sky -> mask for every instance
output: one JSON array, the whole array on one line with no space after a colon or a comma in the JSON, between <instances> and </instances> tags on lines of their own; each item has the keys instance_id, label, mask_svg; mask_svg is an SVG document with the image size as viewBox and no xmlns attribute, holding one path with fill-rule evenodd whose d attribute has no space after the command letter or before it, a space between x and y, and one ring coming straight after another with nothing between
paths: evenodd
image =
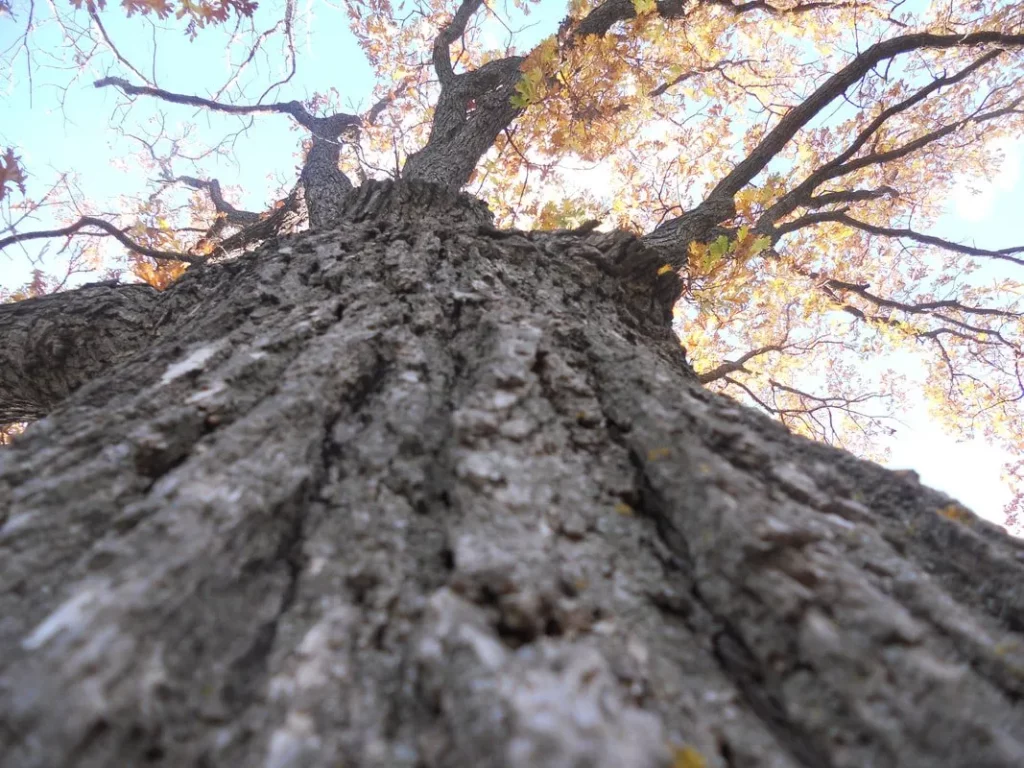
<instances>
[{"instance_id":1,"label":"sky","mask_svg":"<svg viewBox=\"0 0 1024 768\"><path fill-rule=\"evenodd\" d=\"M128 126L153 113L153 104L140 102L129 115L114 110L118 100L112 89L97 90L89 84L107 70L77 73L81 80L71 88L61 90L75 71L51 68L62 42L52 28L37 39L32 88L28 87L26 62L22 56L9 71L0 71L0 91L5 117L0 126L0 144L16 146L30 175L29 192L37 195L63 171L75 170L90 199L115 205L118 194L128 197L145 191L146 178L135 169L131 154L139 146L110 130L111 121L125 120ZM930 420L925 404L918 399L888 443L890 468L916 470L923 482L954 496L981 515L999 523L1010 491L1000 478L1000 467L1009 457L982 440L960 440L945 433ZM371 69L347 29L343 12L326 3L317 3L310 23L301 29L298 41L300 64L296 77L276 99L304 98L334 86L358 109L367 109L373 82ZM969 193L966 184L950 198L947 213L933 233L956 240L993 248L1020 244L1020 219L1024 206L1024 139L1004 143L1005 161L991 180L977 185L979 194ZM294 180L299 136L285 116L258 116L249 134L236 144L234 156L212 168L212 174L242 186L242 206L261 211L280 183ZM208 96L226 73L229 53L217 37L204 31L193 44L177 31L161 39L161 55L156 66L162 88ZM128 19L116 7L102 16L112 37L130 60L150 62L148 23ZM173 105L162 106L168 125L180 131L194 123L202 132L225 134L238 124L237 120ZM27 281L36 250L9 249L0 254L0 287L13 288ZM546 3L527 20L533 24L522 37L524 44L553 32L565 13L563 3ZM15 43L21 25L0 17L0 51ZM918 362L907 356L893 362L907 376L923 375ZM579 184L600 186L600 172L577 175ZM486 30L496 41L505 35L496 25ZM268 168L281 172L278 179L267 175Z\"/></svg>"},{"instance_id":2,"label":"sky","mask_svg":"<svg viewBox=\"0 0 1024 768\"><path fill-rule=\"evenodd\" d=\"M891 456L888 465L894 468L907 468L917 470L922 482L945 492L965 503L980 515L1001 524L1003 519L1001 510L1010 497L1010 490L1000 477L1000 467L1010 456L981 439L961 440L947 434L929 418L925 404L919 401L916 407L904 417L908 427L900 429L890 443ZM1024 211L1024 139L1000 144L1006 158L989 182L968 184L966 179L950 201L946 215L937 225L934 234L958 241L995 249L1020 245L1023 238L1019 222ZM914 365L910 363L901 367L903 371L914 374ZM969 186L977 188L977 194L970 192Z\"/></svg>"}]
</instances>

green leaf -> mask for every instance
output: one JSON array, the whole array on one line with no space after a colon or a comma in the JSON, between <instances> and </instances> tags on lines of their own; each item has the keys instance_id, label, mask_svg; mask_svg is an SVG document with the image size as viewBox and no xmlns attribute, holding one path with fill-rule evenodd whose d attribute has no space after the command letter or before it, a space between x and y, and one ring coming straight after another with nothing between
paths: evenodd
<instances>
[{"instance_id":1,"label":"green leaf","mask_svg":"<svg viewBox=\"0 0 1024 768\"><path fill-rule=\"evenodd\" d=\"M751 246L751 255L756 255L769 248L772 246L772 242L771 237L762 235L754 240Z\"/></svg>"},{"instance_id":2,"label":"green leaf","mask_svg":"<svg viewBox=\"0 0 1024 768\"><path fill-rule=\"evenodd\" d=\"M724 235L720 235L709 247L709 252L711 256L715 258L716 262L722 258L725 254L729 252L729 248L730 242L728 237Z\"/></svg>"}]
</instances>

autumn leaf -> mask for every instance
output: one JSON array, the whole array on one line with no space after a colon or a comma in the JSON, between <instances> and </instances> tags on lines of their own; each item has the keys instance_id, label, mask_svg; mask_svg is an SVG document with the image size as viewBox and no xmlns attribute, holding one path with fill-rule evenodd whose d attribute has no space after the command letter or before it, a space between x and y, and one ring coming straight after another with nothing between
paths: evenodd
<instances>
[{"instance_id":1,"label":"autumn leaf","mask_svg":"<svg viewBox=\"0 0 1024 768\"><path fill-rule=\"evenodd\" d=\"M22 194L25 194L25 176L24 171L19 162L19 158L15 155L12 148L8 148L0 158L0 201L9 193L8 185L16 186Z\"/></svg>"},{"instance_id":2,"label":"autumn leaf","mask_svg":"<svg viewBox=\"0 0 1024 768\"><path fill-rule=\"evenodd\" d=\"M793 431L871 456L886 439L889 421L913 400L926 401L937 424L951 430L968 430L1017 454L1024 452L1024 422L1019 375L1024 316L1024 283L1016 273L1024 254L1014 243L986 250L984 231L960 245L936 237L953 189L988 179L1019 134L1024 64L1012 40L997 45L974 37L1019 27L1020 9L1014 4L959 4L940 16L928 3L896 20L881 0L859 2L687 4L685 18L674 17L672 2L570 0L567 17L526 41L510 18L531 5L516 1L503 10L483 3L448 47L458 97L441 103L442 78L436 69L439 35L469 3L439 1L408 6L386 0L342 0L348 29L373 72L367 93L347 93L348 82L328 84L310 96L285 78L300 50L290 44L294 5L286 5L275 27L239 24L232 34L224 92L196 109L241 109L255 120L277 120L271 100L300 105L319 120L362 100L358 134L341 141L337 166L353 183L401 175L436 136L452 134L457 152L475 144L460 139L477 126L490 125L489 146L460 185L491 206L497 227L567 230L595 217L647 241L685 216L691 240L671 244L643 269L649 280L673 272L681 286L672 326L705 384L771 414ZM200 189L187 203L168 186L175 159L144 157L139 166L151 172L158 202L147 208L99 204L121 224L139 221L129 232L144 247L208 256L240 227ZM243 0L71 0L56 7L181 21L188 32L252 17L257 5ZM292 218L296 178L283 178L249 218L263 225ZM13 206L11 191L25 187L21 163L9 149L0 162L0 197ZM887 355L914 360L921 373L911 385L899 371L873 372ZM295 162L308 158L313 137L286 107L296 132ZM69 55L69 71L86 67L92 48L110 53L106 41L94 40ZM280 37L284 68L254 71L274 47L260 30ZM133 262L136 277L166 285L167 268ZM704 217L700 207L717 189L724 214ZM904 50L850 71L880 46ZM200 145L221 146L207 123ZM212 93L197 73L191 93ZM139 116L144 98L123 93ZM1024 468L1006 474L1024 490ZM183 103L175 96L160 105L171 113ZM133 82L147 77L148 62L133 71ZM844 83L842 91L822 93L829 83ZM24 212L38 201L18 200ZM507 81L496 76L511 62ZM312 40L317 25L303 25Z\"/></svg>"},{"instance_id":3,"label":"autumn leaf","mask_svg":"<svg viewBox=\"0 0 1024 768\"><path fill-rule=\"evenodd\" d=\"M257 3L246 0L178 0L176 8L166 0L121 0L121 4L127 16L153 14L162 20L174 15L176 19L189 18L189 25L186 31L194 36L196 29L211 24L225 23L233 13L240 18L250 18L258 7ZM106 0L69 0L76 9L84 7L91 13L95 13L106 8Z\"/></svg>"},{"instance_id":4,"label":"autumn leaf","mask_svg":"<svg viewBox=\"0 0 1024 768\"><path fill-rule=\"evenodd\" d=\"M655 0L632 0L634 9L638 17L639 16L643 16L655 12L657 4Z\"/></svg>"}]
</instances>

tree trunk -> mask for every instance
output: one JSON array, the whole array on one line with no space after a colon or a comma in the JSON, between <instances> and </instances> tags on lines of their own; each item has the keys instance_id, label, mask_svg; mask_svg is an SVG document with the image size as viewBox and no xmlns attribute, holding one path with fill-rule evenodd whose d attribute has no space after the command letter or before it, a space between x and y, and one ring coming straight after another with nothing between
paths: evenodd
<instances>
[{"instance_id":1,"label":"tree trunk","mask_svg":"<svg viewBox=\"0 0 1024 768\"><path fill-rule=\"evenodd\" d=\"M620 280L600 268L630 244L626 235L497 232L479 204L432 186L369 183L348 196L339 229L282 238L234 261L193 268L163 295L135 287L90 287L97 305L121 307L90 318L91 353L51 355L51 337L66 338L81 316L53 315L57 297L15 306L42 319L9 339L7 367L34 349L34 363L0 381L0 402L41 410L75 390L0 456L0 766L7 768L146 766L601 768L1019 766L1024 764L1024 552L1019 543L913 479L790 435L779 425L699 386L665 320L664 290ZM32 372L63 383L33 395ZM133 318L122 346L110 342L124 318Z\"/></svg>"}]
</instances>

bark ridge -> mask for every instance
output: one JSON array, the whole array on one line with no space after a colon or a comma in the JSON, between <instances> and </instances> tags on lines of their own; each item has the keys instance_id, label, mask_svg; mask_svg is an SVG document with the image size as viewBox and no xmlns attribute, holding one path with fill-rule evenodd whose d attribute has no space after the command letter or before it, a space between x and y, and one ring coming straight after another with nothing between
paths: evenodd
<instances>
[{"instance_id":1,"label":"bark ridge","mask_svg":"<svg viewBox=\"0 0 1024 768\"><path fill-rule=\"evenodd\" d=\"M683 358L654 281L623 281L604 268L625 245L621 235L497 232L478 203L431 185L374 183L348 195L337 228L284 237L234 261L196 267L164 295L117 289L145 342L112 355L65 400L57 390L37 405L53 411L0 456L0 767L131 766L483 766L707 767L1018 766L1024 762L1024 549L947 497L850 455L788 435L778 424L701 388Z\"/></svg>"}]
</instances>

